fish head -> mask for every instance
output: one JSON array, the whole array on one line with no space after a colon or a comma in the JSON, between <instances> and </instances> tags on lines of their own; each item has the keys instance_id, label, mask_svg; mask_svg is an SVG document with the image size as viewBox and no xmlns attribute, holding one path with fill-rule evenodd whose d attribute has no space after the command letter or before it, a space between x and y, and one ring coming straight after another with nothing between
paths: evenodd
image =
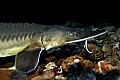
<instances>
[{"instance_id":1,"label":"fish head","mask_svg":"<svg viewBox=\"0 0 120 80\"><path fill-rule=\"evenodd\" d=\"M48 31L44 33L42 39L42 43L45 49L48 50L55 47L61 46L67 44L64 42L71 41L79 39L79 34L76 33L76 32L61 30L55 30L53 31Z\"/></svg>"}]
</instances>

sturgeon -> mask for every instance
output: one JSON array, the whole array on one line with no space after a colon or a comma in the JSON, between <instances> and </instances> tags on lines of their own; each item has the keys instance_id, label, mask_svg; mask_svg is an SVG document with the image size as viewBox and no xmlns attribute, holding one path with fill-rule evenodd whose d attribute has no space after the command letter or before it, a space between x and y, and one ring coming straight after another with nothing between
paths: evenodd
<instances>
[{"instance_id":1,"label":"sturgeon","mask_svg":"<svg viewBox=\"0 0 120 80\"><path fill-rule=\"evenodd\" d=\"M108 31L106 31L96 35L90 36L85 38L81 38L80 34L79 33L80 30L78 28L76 29L66 27L62 26L55 25L49 26L32 23L1 23L0 26L0 57L5 57L9 56L16 55L15 62L15 69L17 69L22 71L26 73L28 73L36 69L37 66L39 62L40 55L42 52L42 50L48 50L55 47L61 46L67 44L76 42L85 41L87 46L87 39L93 38L104 34ZM91 53L90 50L89 52L86 45L86 50L90 53Z\"/></svg>"}]
</instances>

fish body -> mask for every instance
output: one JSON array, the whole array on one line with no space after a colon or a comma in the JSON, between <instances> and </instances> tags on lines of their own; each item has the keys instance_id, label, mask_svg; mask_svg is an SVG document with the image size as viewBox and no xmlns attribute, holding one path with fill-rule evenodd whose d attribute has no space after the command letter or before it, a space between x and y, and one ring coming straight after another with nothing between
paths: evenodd
<instances>
[{"instance_id":1,"label":"fish body","mask_svg":"<svg viewBox=\"0 0 120 80\"><path fill-rule=\"evenodd\" d=\"M39 26L35 24L24 24L20 23L16 24L15 23L13 24L3 23L1 24L0 25L0 57L4 57L8 56L15 55L19 52L22 51L28 46L35 43L36 42L42 43L38 40L40 40L40 31L41 30L35 29Z\"/></svg>"},{"instance_id":2,"label":"fish body","mask_svg":"<svg viewBox=\"0 0 120 80\"><path fill-rule=\"evenodd\" d=\"M53 43L56 40L61 37L64 41L65 38L64 38L66 34L62 34L64 33L64 30L62 30L66 28L62 27L62 29L61 26L57 27L59 26L55 27L57 26L48 26L37 24L31 23L33 24L25 23L1 23L0 26L0 57L3 57L15 55L19 52L24 50L27 47L31 45L37 44L40 47L46 47L46 49L49 49L47 48L51 46L49 45L48 44L50 44L52 42L52 44L51 45L52 48L55 43ZM49 38L50 37L55 37L54 38L54 41L53 38L52 39L52 40L51 42L50 38ZM61 29L59 30L60 27ZM46 36L49 35L48 37ZM43 39L40 38L42 37ZM40 41L42 40L43 42ZM56 45L58 44L57 42ZM48 47L46 46L48 45ZM46 39L48 40L45 40ZM47 41L49 42L46 42Z\"/></svg>"},{"instance_id":3,"label":"fish body","mask_svg":"<svg viewBox=\"0 0 120 80\"><path fill-rule=\"evenodd\" d=\"M107 33L106 32L99 34L95 36L89 37L82 39L81 38L82 34L81 36L80 31L81 33L80 29L77 28L75 29L62 26L55 25L49 26L37 24L31 23L1 23L0 26L0 57L5 57L9 56L16 55L15 66L15 68L25 72L28 73L34 70L37 66L39 61L40 55L43 49L48 50L55 47L64 45L70 43L82 41L84 41L90 38L96 37L101 35L105 33Z\"/></svg>"}]
</instances>

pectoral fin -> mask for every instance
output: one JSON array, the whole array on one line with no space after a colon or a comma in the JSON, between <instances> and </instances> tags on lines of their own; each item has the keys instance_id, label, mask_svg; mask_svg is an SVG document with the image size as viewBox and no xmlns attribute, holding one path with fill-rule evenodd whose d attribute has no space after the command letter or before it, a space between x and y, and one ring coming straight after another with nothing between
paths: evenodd
<instances>
[{"instance_id":1,"label":"pectoral fin","mask_svg":"<svg viewBox=\"0 0 120 80\"><path fill-rule=\"evenodd\" d=\"M16 59L15 64L16 69L20 70L26 73L28 73L36 69L37 66L39 62L40 55L43 49L41 48L37 49L37 48L33 50L27 49L21 52L20 52L16 55Z\"/></svg>"}]
</instances>

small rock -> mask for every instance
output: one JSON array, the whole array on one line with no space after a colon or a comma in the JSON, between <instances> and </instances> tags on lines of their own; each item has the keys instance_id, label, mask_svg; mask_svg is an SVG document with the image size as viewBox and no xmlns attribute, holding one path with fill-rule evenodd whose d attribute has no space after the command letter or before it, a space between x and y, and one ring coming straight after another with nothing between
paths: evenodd
<instances>
[{"instance_id":1,"label":"small rock","mask_svg":"<svg viewBox=\"0 0 120 80\"><path fill-rule=\"evenodd\" d=\"M79 63L83 66L90 67L88 68L93 68L94 66L94 65L91 61L87 60L85 60L81 57L77 55L73 56L71 56L64 60L62 64L63 70L66 72L68 72L68 70L70 66L70 65L74 64Z\"/></svg>"},{"instance_id":2,"label":"small rock","mask_svg":"<svg viewBox=\"0 0 120 80\"><path fill-rule=\"evenodd\" d=\"M113 43L107 43L103 45L102 49L104 52L104 56L105 58L112 57L119 57L118 52L117 54L119 47L119 42L115 42Z\"/></svg>"},{"instance_id":3,"label":"small rock","mask_svg":"<svg viewBox=\"0 0 120 80\"><path fill-rule=\"evenodd\" d=\"M48 62L50 63L46 64L45 68L47 68L44 70L50 70L55 68L56 67L57 67L55 63L53 62Z\"/></svg>"},{"instance_id":4,"label":"small rock","mask_svg":"<svg viewBox=\"0 0 120 80\"><path fill-rule=\"evenodd\" d=\"M1 68L0 71L0 80L30 80L27 76L27 74L25 74L21 71L15 70L16 71L12 70L6 69L5 68Z\"/></svg>"},{"instance_id":5,"label":"small rock","mask_svg":"<svg viewBox=\"0 0 120 80\"><path fill-rule=\"evenodd\" d=\"M55 76L55 79L58 80L67 80L67 77L62 76L64 75L58 75L60 76Z\"/></svg>"},{"instance_id":6,"label":"small rock","mask_svg":"<svg viewBox=\"0 0 120 80\"><path fill-rule=\"evenodd\" d=\"M93 69L95 71L101 73L107 73L109 71L114 69L118 69L118 66L114 66L109 63L106 63L108 62L101 60L103 61L99 61L95 66Z\"/></svg>"},{"instance_id":7,"label":"small rock","mask_svg":"<svg viewBox=\"0 0 120 80\"><path fill-rule=\"evenodd\" d=\"M108 63L109 63L114 66L118 66L118 69L120 69L120 61L116 58L107 58L104 60Z\"/></svg>"},{"instance_id":8,"label":"small rock","mask_svg":"<svg viewBox=\"0 0 120 80\"><path fill-rule=\"evenodd\" d=\"M49 70L45 70L43 74L35 77L30 80L46 80L46 79L50 80L55 78L55 70L53 69Z\"/></svg>"},{"instance_id":9,"label":"small rock","mask_svg":"<svg viewBox=\"0 0 120 80\"><path fill-rule=\"evenodd\" d=\"M79 58L79 62L84 63L83 62L83 58L77 55L73 56L71 56L64 60L62 63L63 70L66 72L68 72L68 69L70 65L76 63L76 59L75 61L76 58L77 60L78 61ZM78 63L78 62L77 62L77 63Z\"/></svg>"}]
</instances>

